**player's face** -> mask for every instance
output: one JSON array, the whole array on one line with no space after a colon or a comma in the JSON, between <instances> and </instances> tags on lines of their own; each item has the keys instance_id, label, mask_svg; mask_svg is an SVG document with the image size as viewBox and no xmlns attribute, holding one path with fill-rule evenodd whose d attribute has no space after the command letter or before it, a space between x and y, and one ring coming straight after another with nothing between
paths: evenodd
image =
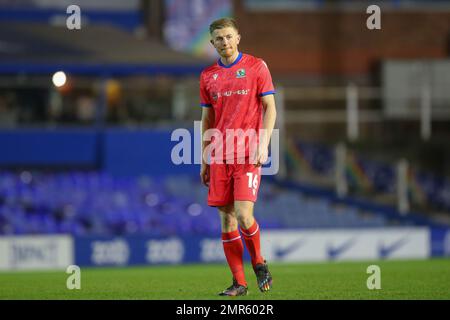
<instances>
[{"instance_id":1,"label":"player's face","mask_svg":"<svg viewBox=\"0 0 450 320\"><path fill-rule=\"evenodd\" d=\"M217 51L220 56L225 58L232 57L237 51L240 40L240 36L237 32L233 27L225 27L227 28L218 29L214 30L211 36L212 36L211 42Z\"/></svg>"}]
</instances>

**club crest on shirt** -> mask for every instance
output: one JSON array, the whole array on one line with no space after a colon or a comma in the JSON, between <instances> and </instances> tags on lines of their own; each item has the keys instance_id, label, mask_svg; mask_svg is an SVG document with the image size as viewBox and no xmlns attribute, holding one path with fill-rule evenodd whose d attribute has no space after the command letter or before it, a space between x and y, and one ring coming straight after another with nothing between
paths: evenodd
<instances>
[{"instance_id":1,"label":"club crest on shirt","mask_svg":"<svg viewBox=\"0 0 450 320\"><path fill-rule=\"evenodd\" d=\"M246 75L245 69L240 69L238 70L237 70L236 74L236 78L244 78Z\"/></svg>"},{"instance_id":2,"label":"club crest on shirt","mask_svg":"<svg viewBox=\"0 0 450 320\"><path fill-rule=\"evenodd\" d=\"M216 73L214 75L213 73L213 78L215 81L218 77L218 74Z\"/></svg>"}]
</instances>

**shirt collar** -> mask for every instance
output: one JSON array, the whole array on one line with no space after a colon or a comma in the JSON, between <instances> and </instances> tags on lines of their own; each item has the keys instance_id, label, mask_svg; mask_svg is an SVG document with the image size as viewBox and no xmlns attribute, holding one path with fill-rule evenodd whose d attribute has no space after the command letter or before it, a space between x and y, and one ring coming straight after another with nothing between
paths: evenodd
<instances>
[{"instance_id":1,"label":"shirt collar","mask_svg":"<svg viewBox=\"0 0 450 320\"><path fill-rule=\"evenodd\" d=\"M239 52L238 56L233 63L232 63L228 65L223 64L220 58L218 60L218 64L222 67L226 68L230 68L235 65L241 60L242 56L243 56L241 52Z\"/></svg>"}]
</instances>

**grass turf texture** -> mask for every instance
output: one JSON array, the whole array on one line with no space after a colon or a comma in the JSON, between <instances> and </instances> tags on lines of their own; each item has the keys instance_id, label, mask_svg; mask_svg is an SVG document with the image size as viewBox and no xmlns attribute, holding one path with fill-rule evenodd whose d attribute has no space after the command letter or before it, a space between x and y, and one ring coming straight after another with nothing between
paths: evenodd
<instances>
[{"instance_id":1,"label":"grass turf texture","mask_svg":"<svg viewBox=\"0 0 450 320\"><path fill-rule=\"evenodd\" d=\"M216 296L218 292L231 284L231 277L226 265L206 265L160 266L129 268L81 268L81 290L67 290L66 281L69 276L65 271L39 272L0 272L0 299L153 299L181 300L212 299L256 299L260 300L271 299L444 299L450 299L450 259L431 259L433 260L409 261L338 262L324 263L280 264L269 264L274 280L274 285L271 292L264 294L257 289L255 277L250 265L246 265L246 274L249 287L249 296L233 298ZM368 290L366 284L369 275L366 271L367 267L374 264L381 268L381 290Z\"/></svg>"}]
</instances>

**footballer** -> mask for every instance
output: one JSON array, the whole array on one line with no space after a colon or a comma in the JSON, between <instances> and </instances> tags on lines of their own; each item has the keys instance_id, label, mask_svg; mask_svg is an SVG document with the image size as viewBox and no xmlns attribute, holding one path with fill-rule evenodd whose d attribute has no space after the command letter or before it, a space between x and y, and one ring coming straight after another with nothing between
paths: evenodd
<instances>
[{"instance_id":1,"label":"footballer","mask_svg":"<svg viewBox=\"0 0 450 320\"><path fill-rule=\"evenodd\" d=\"M268 66L262 59L241 52L237 49L241 39L236 21L231 18L222 18L211 23L210 28L211 42L220 57L217 62L203 70L200 77L200 102L202 107L202 162L200 175L203 183L209 187L207 205L217 207L221 220L222 240L225 256L233 277L232 285L218 294L226 296L240 296L248 294L248 287L244 272L243 257L244 248L242 237L250 256L259 291L266 292L272 288L272 277L265 260L261 254L260 243L260 228L253 214L254 204L257 198L261 177L261 167L268 159L268 148L276 117L275 92ZM220 138L221 148L215 148L211 155L205 156L205 152L216 137L205 139L205 133L211 129L218 131L222 134ZM247 133L253 131L257 132L256 139L252 139ZM228 140L228 132L240 133ZM234 143L236 136L238 140L244 143ZM244 139L239 139L240 135L244 134ZM249 138L247 143L245 135Z\"/></svg>"}]
</instances>

